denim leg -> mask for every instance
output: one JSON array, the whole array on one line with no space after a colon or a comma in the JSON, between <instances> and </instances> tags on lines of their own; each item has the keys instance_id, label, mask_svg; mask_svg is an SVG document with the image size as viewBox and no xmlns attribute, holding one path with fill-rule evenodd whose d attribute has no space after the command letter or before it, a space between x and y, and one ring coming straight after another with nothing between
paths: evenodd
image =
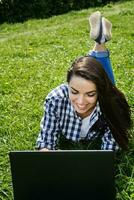
<instances>
[{"instance_id":1,"label":"denim leg","mask_svg":"<svg viewBox=\"0 0 134 200\"><path fill-rule=\"evenodd\" d=\"M101 51L103 52L97 51L90 51L88 54L88 55L93 57L97 59L99 61L100 61L103 66L104 69L108 75L108 76L112 82L114 84L115 84L115 80L111 64L109 55L109 51L108 50L106 51Z\"/></svg>"}]
</instances>

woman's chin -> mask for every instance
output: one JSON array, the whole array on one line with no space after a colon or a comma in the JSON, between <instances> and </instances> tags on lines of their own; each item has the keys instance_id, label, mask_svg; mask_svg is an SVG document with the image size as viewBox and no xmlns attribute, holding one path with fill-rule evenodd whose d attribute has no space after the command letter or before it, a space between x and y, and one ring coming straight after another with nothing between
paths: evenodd
<instances>
[{"instance_id":1,"label":"woman's chin","mask_svg":"<svg viewBox=\"0 0 134 200\"><path fill-rule=\"evenodd\" d=\"M83 114L88 111L86 110L88 109L78 109L77 107L76 112L78 113Z\"/></svg>"}]
</instances>

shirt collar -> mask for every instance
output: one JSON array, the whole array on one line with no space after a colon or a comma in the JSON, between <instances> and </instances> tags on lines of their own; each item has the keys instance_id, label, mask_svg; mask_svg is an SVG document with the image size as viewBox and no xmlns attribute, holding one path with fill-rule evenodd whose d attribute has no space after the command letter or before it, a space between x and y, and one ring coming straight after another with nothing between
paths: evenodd
<instances>
[{"instance_id":1,"label":"shirt collar","mask_svg":"<svg viewBox=\"0 0 134 200\"><path fill-rule=\"evenodd\" d=\"M100 106L98 101L96 105L96 106L92 113L91 112L91 117L89 123L90 123L90 127L97 121L102 113L100 109Z\"/></svg>"}]
</instances>

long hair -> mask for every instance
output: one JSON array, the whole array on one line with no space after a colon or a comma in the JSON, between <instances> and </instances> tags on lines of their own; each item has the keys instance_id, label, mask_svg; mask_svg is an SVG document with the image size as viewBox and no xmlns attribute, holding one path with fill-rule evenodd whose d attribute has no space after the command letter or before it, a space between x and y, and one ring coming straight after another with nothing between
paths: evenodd
<instances>
[{"instance_id":1,"label":"long hair","mask_svg":"<svg viewBox=\"0 0 134 200\"><path fill-rule=\"evenodd\" d=\"M112 133L114 138L121 148L125 150L128 148L129 138L128 128L129 130L131 126L131 117L130 106L129 106L124 94L112 83L100 62L95 59L95 58L88 56L84 56L77 59L73 62L71 67L68 71L67 76L67 82L69 83L73 75L79 76L87 80L89 80L93 82L96 86L97 87L98 99L100 106L101 110L110 129Z\"/></svg>"}]
</instances>

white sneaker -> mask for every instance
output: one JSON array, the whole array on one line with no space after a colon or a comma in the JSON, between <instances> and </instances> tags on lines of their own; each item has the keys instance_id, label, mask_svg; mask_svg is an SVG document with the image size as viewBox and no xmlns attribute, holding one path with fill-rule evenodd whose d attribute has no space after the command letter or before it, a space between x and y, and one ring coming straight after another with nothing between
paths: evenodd
<instances>
[{"instance_id":1,"label":"white sneaker","mask_svg":"<svg viewBox=\"0 0 134 200\"><path fill-rule=\"evenodd\" d=\"M112 23L108 20L106 18L102 17L102 26L103 34L107 42L108 41L112 38L112 31L111 33L112 27Z\"/></svg>"},{"instance_id":2,"label":"white sneaker","mask_svg":"<svg viewBox=\"0 0 134 200\"><path fill-rule=\"evenodd\" d=\"M94 40L96 40L99 36L99 35L103 33L100 33L101 22L102 16L101 18L101 13L99 11L95 11L97 12L92 13L89 18L90 30L90 38Z\"/></svg>"}]
</instances>

